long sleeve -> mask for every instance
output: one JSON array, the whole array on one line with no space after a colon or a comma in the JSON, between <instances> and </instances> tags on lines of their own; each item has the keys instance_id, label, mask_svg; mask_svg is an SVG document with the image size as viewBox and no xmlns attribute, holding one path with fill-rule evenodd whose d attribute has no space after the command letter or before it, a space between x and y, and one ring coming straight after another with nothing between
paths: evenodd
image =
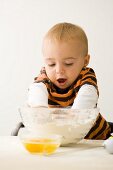
<instances>
[{"instance_id":1,"label":"long sleeve","mask_svg":"<svg viewBox=\"0 0 113 170\"><path fill-rule=\"evenodd\" d=\"M46 86L42 83L33 83L29 88L28 95L27 104L32 107L37 107L41 106L48 107L48 94Z\"/></svg>"},{"instance_id":2,"label":"long sleeve","mask_svg":"<svg viewBox=\"0 0 113 170\"><path fill-rule=\"evenodd\" d=\"M72 109L88 109L96 107L97 102L98 100L98 96L96 88L92 85L86 85L88 84L84 85L80 88L80 89L77 95L77 97L76 97L72 106Z\"/></svg>"}]
</instances>

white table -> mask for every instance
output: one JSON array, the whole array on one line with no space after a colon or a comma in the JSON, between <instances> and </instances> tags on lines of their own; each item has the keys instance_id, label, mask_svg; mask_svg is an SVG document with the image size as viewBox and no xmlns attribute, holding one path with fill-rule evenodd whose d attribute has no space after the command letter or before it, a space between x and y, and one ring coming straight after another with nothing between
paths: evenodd
<instances>
[{"instance_id":1,"label":"white table","mask_svg":"<svg viewBox=\"0 0 113 170\"><path fill-rule=\"evenodd\" d=\"M44 156L34 155L27 152L21 143L18 137L8 136L1 136L0 139L0 170L113 170L113 154L108 154L102 145L102 141L94 142L96 141L88 141L82 142L79 144L74 145L76 146L66 147L62 147L57 150L53 155L48 156Z\"/></svg>"}]
</instances>

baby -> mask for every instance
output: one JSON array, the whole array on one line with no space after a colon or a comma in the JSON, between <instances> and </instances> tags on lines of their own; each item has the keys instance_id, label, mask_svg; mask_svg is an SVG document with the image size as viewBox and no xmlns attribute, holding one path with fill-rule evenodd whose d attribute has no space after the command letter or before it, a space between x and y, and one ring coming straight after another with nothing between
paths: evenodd
<instances>
[{"instance_id":1,"label":"baby","mask_svg":"<svg viewBox=\"0 0 113 170\"><path fill-rule=\"evenodd\" d=\"M42 51L45 64L41 71L39 76L35 78L35 82L30 86L28 94L28 99L27 104L32 107L69 107L73 109L89 109L97 107L98 95L99 95L96 76L94 70L91 68L87 67L90 57L88 53L88 40L86 35L82 28L76 25L69 23L59 23L52 27L47 33L44 38L43 42ZM99 114L96 121L91 129L85 137L85 139L106 139L110 136L111 130L110 124L102 117L100 113Z\"/></svg>"}]
</instances>

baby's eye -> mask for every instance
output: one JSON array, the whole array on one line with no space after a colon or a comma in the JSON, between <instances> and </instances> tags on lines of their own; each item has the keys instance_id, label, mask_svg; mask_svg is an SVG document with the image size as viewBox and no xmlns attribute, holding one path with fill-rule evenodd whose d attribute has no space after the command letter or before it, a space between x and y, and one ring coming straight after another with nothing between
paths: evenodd
<instances>
[{"instance_id":1,"label":"baby's eye","mask_svg":"<svg viewBox=\"0 0 113 170\"><path fill-rule=\"evenodd\" d=\"M49 67L51 67L55 66L55 64L48 64Z\"/></svg>"},{"instance_id":2,"label":"baby's eye","mask_svg":"<svg viewBox=\"0 0 113 170\"><path fill-rule=\"evenodd\" d=\"M70 66L74 64L72 63L65 63L66 66Z\"/></svg>"}]
</instances>

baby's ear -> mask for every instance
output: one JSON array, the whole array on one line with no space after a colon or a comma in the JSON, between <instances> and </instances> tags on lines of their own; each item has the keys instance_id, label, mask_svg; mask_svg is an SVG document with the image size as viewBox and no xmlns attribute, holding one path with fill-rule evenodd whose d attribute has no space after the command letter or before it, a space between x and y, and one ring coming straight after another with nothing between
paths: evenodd
<instances>
[{"instance_id":1,"label":"baby's ear","mask_svg":"<svg viewBox=\"0 0 113 170\"><path fill-rule=\"evenodd\" d=\"M91 55L87 55L85 56L84 65L85 67L89 64L90 56Z\"/></svg>"}]
</instances>

